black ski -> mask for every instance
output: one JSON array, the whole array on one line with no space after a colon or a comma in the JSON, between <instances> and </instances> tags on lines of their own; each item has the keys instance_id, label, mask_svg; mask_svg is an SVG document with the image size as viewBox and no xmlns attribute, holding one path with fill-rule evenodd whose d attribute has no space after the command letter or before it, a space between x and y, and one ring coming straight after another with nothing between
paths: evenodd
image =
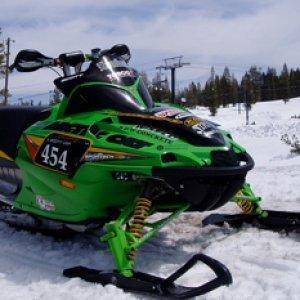
<instances>
[{"instance_id":1,"label":"black ski","mask_svg":"<svg viewBox=\"0 0 300 300\"><path fill-rule=\"evenodd\" d=\"M150 294L157 296L180 299L185 299L205 294L223 285L230 285L232 282L232 277L227 267L218 261L210 257L203 254L198 254L194 256L168 278L162 278L140 272L134 272L133 277L126 277L115 271L106 272L104 271L92 269L80 266L67 269L63 271L64 276L71 278L78 277L89 282L98 283L103 285L112 284L126 291ZM210 281L198 287L188 287L175 284L175 281L193 267L199 260L206 265L215 273L216 277Z\"/></svg>"},{"instance_id":2,"label":"black ski","mask_svg":"<svg viewBox=\"0 0 300 300\"><path fill-rule=\"evenodd\" d=\"M247 223L262 229L277 231L285 231L289 232L294 231L300 231L300 213L294 212L290 212L267 210L263 210L268 213L268 216L264 218L254 214L233 214L235 215L227 214L212 214L205 218L202 222L203 226L212 225L223 226L226 222L231 226L236 228L240 227L245 223Z\"/></svg>"}]
</instances>

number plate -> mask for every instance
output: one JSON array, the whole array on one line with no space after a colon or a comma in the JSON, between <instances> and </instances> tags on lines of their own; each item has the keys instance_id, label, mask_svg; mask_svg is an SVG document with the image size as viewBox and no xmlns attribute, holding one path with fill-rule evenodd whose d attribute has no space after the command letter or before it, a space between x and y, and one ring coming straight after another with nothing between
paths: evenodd
<instances>
[{"instance_id":1,"label":"number plate","mask_svg":"<svg viewBox=\"0 0 300 300\"><path fill-rule=\"evenodd\" d=\"M79 165L83 155L84 155L90 144L88 140L71 137L59 134L52 134L47 137L39 150L38 154L36 155L35 162L40 165L69 175L73 175Z\"/></svg>"}]
</instances>

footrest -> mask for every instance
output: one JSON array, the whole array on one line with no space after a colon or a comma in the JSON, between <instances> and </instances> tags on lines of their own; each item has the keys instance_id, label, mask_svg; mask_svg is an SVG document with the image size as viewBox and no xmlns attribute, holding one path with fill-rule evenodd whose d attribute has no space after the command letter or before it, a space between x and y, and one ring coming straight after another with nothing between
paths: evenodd
<instances>
[{"instance_id":1,"label":"footrest","mask_svg":"<svg viewBox=\"0 0 300 300\"><path fill-rule=\"evenodd\" d=\"M169 297L179 299L184 299L204 294L213 290L223 285L228 285L232 283L232 277L227 267L218 261L210 257L203 254L198 254L194 256L168 278L161 278L145 273L135 271L132 277L126 277L115 271L106 272L104 271L92 269L80 266L64 270L63 275L69 278L78 277L90 282L99 283L103 285L112 284L127 291L150 294L158 296ZM216 277L212 280L198 287L188 287L175 284L175 281L183 275L195 265L199 260L206 265L215 273Z\"/></svg>"}]
</instances>

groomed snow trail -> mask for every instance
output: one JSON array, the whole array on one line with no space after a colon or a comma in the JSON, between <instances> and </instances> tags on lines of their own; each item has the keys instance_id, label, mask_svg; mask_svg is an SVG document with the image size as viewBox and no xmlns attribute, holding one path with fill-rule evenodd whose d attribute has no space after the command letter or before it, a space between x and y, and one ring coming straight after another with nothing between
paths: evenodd
<instances>
[{"instance_id":1,"label":"groomed snow trail","mask_svg":"<svg viewBox=\"0 0 300 300\"><path fill-rule=\"evenodd\" d=\"M288 235L260 230L247 226L240 230L233 229L226 227L220 228L213 226L201 228L201 215L197 213L189 213L182 216L165 228L148 244L142 248L138 255L137 266L139 270L166 277L194 254L202 252L215 258L226 264L232 273L234 282L230 287L223 287L198 299L300 299L299 277L300 273L300 253L299 249L300 235L295 233ZM145 299L145 297L126 293L114 287L90 284L78 279L66 279L60 274L64 268L77 265L83 265L101 269L109 269L113 267L113 261L105 246L99 246L94 239L83 235L77 235L67 240L58 242L51 238L39 234L33 235L23 231L19 232L5 225L0 223L0 299L71 299ZM236 140L244 146L256 161L256 167L248 176L248 180L257 194L263 197L263 208L300 211L300 156L290 154L288 147L280 141L280 136L285 133L295 133L300 137L300 119L291 119L291 115L300 115L300 99L293 99L287 105L280 101L256 104L250 114L251 122L255 121L256 125L247 126L243 125L245 115L237 115L237 108L225 108L219 110L217 117L210 119L221 124L225 128L230 130ZM193 285L212 277L210 272L202 266L198 266L181 279L182 283ZM218 210L225 212L236 212L237 210L231 203ZM200 108L193 111L200 116L209 117L206 109Z\"/></svg>"}]
</instances>

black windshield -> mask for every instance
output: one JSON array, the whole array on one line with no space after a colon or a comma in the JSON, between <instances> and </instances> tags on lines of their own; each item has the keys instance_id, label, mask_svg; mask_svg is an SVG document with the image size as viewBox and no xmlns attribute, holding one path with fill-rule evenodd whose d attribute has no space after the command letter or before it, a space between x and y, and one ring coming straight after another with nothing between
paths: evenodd
<instances>
[{"instance_id":1,"label":"black windshield","mask_svg":"<svg viewBox=\"0 0 300 300\"><path fill-rule=\"evenodd\" d=\"M137 100L134 97L124 90L117 88L109 86L97 85L91 86L82 86L75 91L71 97L65 111L65 115L69 115L74 114L87 112L96 111L107 109L111 109L123 112L140 112L144 110L144 108L138 104Z\"/></svg>"},{"instance_id":2,"label":"black windshield","mask_svg":"<svg viewBox=\"0 0 300 300\"><path fill-rule=\"evenodd\" d=\"M138 72L131 68L123 67L115 67L114 69L110 70L106 68L102 68L100 64L91 63L87 70L78 74L65 77L60 77L54 80L56 86L64 95L69 96L76 87L84 83L92 82L96 82L111 83L116 84L120 86L128 86L132 85L137 81L138 77Z\"/></svg>"}]
</instances>

